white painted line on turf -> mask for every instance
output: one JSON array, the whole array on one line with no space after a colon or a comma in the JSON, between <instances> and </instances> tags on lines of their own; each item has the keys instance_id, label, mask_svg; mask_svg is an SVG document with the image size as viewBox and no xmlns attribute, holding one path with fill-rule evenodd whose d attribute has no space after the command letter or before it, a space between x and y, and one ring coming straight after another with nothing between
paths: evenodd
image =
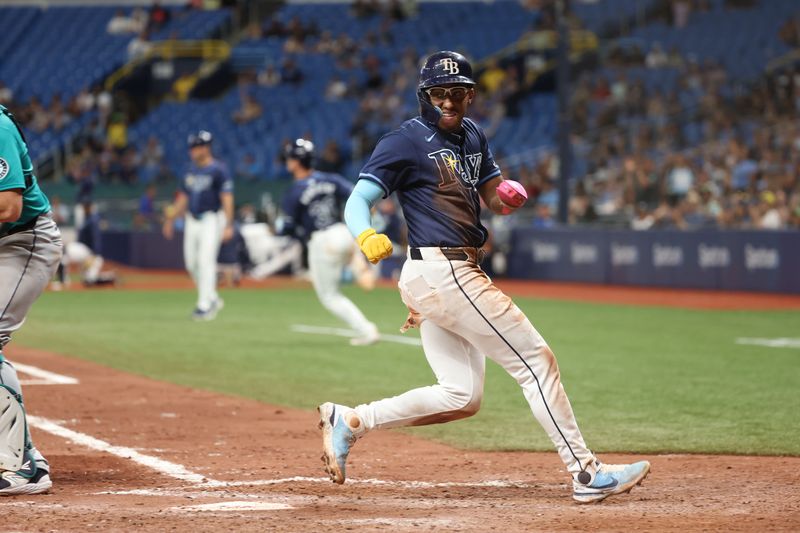
<instances>
[{"instance_id":1,"label":"white painted line on turf","mask_svg":"<svg viewBox=\"0 0 800 533\"><path fill-rule=\"evenodd\" d=\"M795 348L800 349L800 338L737 338L735 343L743 345L755 345L776 348Z\"/></svg>"},{"instance_id":2,"label":"white painted line on turf","mask_svg":"<svg viewBox=\"0 0 800 533\"><path fill-rule=\"evenodd\" d=\"M32 380L20 380L21 385L72 385L80 383L78 379L71 377L44 370L37 367L20 363L14 363L14 366L19 372L40 379Z\"/></svg>"},{"instance_id":3,"label":"white painted line on turf","mask_svg":"<svg viewBox=\"0 0 800 533\"><path fill-rule=\"evenodd\" d=\"M85 447L98 451L109 453L118 457L131 460L136 463L149 468L167 476L191 483L212 486L217 482L197 473L189 471L182 465L140 453L130 447L116 446L82 433L68 429L50 420L36 416L28 415L27 420L30 425L40 430L63 438Z\"/></svg>"},{"instance_id":4,"label":"white painted line on turf","mask_svg":"<svg viewBox=\"0 0 800 533\"><path fill-rule=\"evenodd\" d=\"M315 326L299 324L295 324L291 326L292 331L303 333L330 335L345 337L356 337L360 334L353 330L340 328ZM414 337L407 337L399 335L386 334L380 333L380 340L384 341L416 346L421 346L421 339Z\"/></svg>"},{"instance_id":5,"label":"white painted line on turf","mask_svg":"<svg viewBox=\"0 0 800 533\"><path fill-rule=\"evenodd\" d=\"M230 502L224 502L173 507L168 510L173 511L181 512L208 511L224 511L228 512L249 511L283 510L288 509L293 509L293 507L287 504L269 502L239 501L232 501Z\"/></svg>"}]
</instances>

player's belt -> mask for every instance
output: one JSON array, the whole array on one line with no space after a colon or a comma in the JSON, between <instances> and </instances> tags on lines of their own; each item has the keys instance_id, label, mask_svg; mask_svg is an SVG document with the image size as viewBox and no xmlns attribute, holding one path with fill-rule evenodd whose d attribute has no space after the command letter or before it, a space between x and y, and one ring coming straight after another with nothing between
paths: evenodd
<instances>
[{"instance_id":1,"label":"player's belt","mask_svg":"<svg viewBox=\"0 0 800 533\"><path fill-rule=\"evenodd\" d=\"M0 238L1 238L21 232L33 229L35 227L38 220L39 216L35 216L29 221L24 224L13 226L10 224L0 224Z\"/></svg>"},{"instance_id":2,"label":"player's belt","mask_svg":"<svg viewBox=\"0 0 800 533\"><path fill-rule=\"evenodd\" d=\"M434 261L438 260L467 261L472 262L477 264L481 263L486 253L481 248L467 247L425 247L421 248L411 247L409 250L409 257L413 260L421 260Z\"/></svg>"}]
</instances>

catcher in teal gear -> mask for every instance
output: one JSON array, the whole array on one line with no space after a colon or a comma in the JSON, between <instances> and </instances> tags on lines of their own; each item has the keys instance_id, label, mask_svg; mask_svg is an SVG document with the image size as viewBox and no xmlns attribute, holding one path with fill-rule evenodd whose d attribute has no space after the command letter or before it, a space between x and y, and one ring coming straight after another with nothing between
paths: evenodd
<instances>
[{"instance_id":1,"label":"catcher in teal gear","mask_svg":"<svg viewBox=\"0 0 800 533\"><path fill-rule=\"evenodd\" d=\"M10 340L11 334L22 325L31 306L50 281L59 263L62 252L62 244L60 232L52 217L49 201L39 188L23 133L13 116L6 108L0 105L0 495L35 494L45 492L52 486L49 464L33 444L27 426L19 379L13 365L3 357L2 349Z\"/></svg>"}]
</instances>

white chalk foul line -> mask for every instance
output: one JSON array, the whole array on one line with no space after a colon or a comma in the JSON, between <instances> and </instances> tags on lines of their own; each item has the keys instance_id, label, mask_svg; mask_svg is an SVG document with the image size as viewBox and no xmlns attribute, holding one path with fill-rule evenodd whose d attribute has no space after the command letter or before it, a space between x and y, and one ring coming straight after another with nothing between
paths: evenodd
<instances>
[{"instance_id":1,"label":"white chalk foul line","mask_svg":"<svg viewBox=\"0 0 800 533\"><path fill-rule=\"evenodd\" d=\"M116 446L96 438L64 427L50 420L36 416L28 415L27 420L30 425L38 429L66 439L80 445L96 451L106 452L121 458L127 459L165 475L183 481L195 484L203 484L207 486L216 486L215 483L219 483L202 475L188 470L182 465L140 453L130 447Z\"/></svg>"},{"instance_id":2,"label":"white chalk foul line","mask_svg":"<svg viewBox=\"0 0 800 533\"><path fill-rule=\"evenodd\" d=\"M795 348L800 349L800 338L737 338L735 343L743 345L754 345L777 348Z\"/></svg>"},{"instance_id":3,"label":"white chalk foul line","mask_svg":"<svg viewBox=\"0 0 800 533\"><path fill-rule=\"evenodd\" d=\"M513 488L528 489L538 488L542 486L504 480L490 480L471 482L436 482L414 481L392 481L371 478L373 479L348 479L346 484L351 485L385 486L412 489L451 488ZM214 481L197 485L198 488L227 488L269 486L296 483L309 483L332 484L328 477L315 477L295 476L295 477L261 480L225 482ZM117 491L103 491L95 494L112 495L161 496L184 496L188 494L199 496L210 496L216 494L205 490L198 492L193 489L189 491L172 489L156 488L154 489L140 489ZM237 494L236 497L256 498L259 496Z\"/></svg>"},{"instance_id":4,"label":"white chalk foul line","mask_svg":"<svg viewBox=\"0 0 800 533\"><path fill-rule=\"evenodd\" d=\"M291 326L292 331L303 333L340 336L343 337L354 337L359 336L359 333L353 330L340 328L315 326L299 324L295 324ZM421 339L414 337L407 337L399 335L386 334L380 333L380 340L384 341L416 346L421 346Z\"/></svg>"},{"instance_id":5,"label":"white chalk foul line","mask_svg":"<svg viewBox=\"0 0 800 533\"><path fill-rule=\"evenodd\" d=\"M14 363L14 366L19 372L40 379L32 380L20 380L21 385L72 385L80 383L78 379L71 377L44 370L37 367L20 363Z\"/></svg>"},{"instance_id":6,"label":"white chalk foul line","mask_svg":"<svg viewBox=\"0 0 800 533\"><path fill-rule=\"evenodd\" d=\"M280 510L293 509L291 505L280 503L257 501L232 501L225 502L202 504L187 506L172 507L168 510L175 512L229 512L252 511Z\"/></svg>"}]
</instances>

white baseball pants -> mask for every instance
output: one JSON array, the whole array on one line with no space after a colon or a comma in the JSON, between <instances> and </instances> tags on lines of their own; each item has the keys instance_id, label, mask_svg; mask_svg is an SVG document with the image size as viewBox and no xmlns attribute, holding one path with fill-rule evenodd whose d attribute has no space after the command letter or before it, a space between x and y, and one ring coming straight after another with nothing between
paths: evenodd
<instances>
[{"instance_id":1,"label":"white baseball pants","mask_svg":"<svg viewBox=\"0 0 800 533\"><path fill-rule=\"evenodd\" d=\"M422 260L406 259L399 281L401 297L421 325L421 338L425 355L437 379L438 384L412 390L395 397L357 406L355 410L366 429L433 424L469 417L478 411L482 399L486 356L501 365L520 385L534 415L552 441L569 472L575 474L585 469L594 474L595 457L585 444L562 384L556 359L544 339L510 298L497 288L475 262L447 259L439 248L421 248Z\"/></svg>"},{"instance_id":2,"label":"white baseball pants","mask_svg":"<svg viewBox=\"0 0 800 533\"><path fill-rule=\"evenodd\" d=\"M320 301L324 307L347 324L361 335L371 335L375 329L375 325L369 321L353 302L344 295L340 289L343 270L350 262L354 253L358 251L357 246L345 224L337 223L324 229L313 233L308 244L308 258L310 275L313 286Z\"/></svg>"},{"instance_id":3,"label":"white baseball pants","mask_svg":"<svg viewBox=\"0 0 800 533\"><path fill-rule=\"evenodd\" d=\"M218 297L216 276L217 272L217 260L223 232L225 225L225 217L223 211L206 211L198 219L188 213L185 219L184 238L183 246L185 266L198 289L197 309L207 311Z\"/></svg>"}]
</instances>

